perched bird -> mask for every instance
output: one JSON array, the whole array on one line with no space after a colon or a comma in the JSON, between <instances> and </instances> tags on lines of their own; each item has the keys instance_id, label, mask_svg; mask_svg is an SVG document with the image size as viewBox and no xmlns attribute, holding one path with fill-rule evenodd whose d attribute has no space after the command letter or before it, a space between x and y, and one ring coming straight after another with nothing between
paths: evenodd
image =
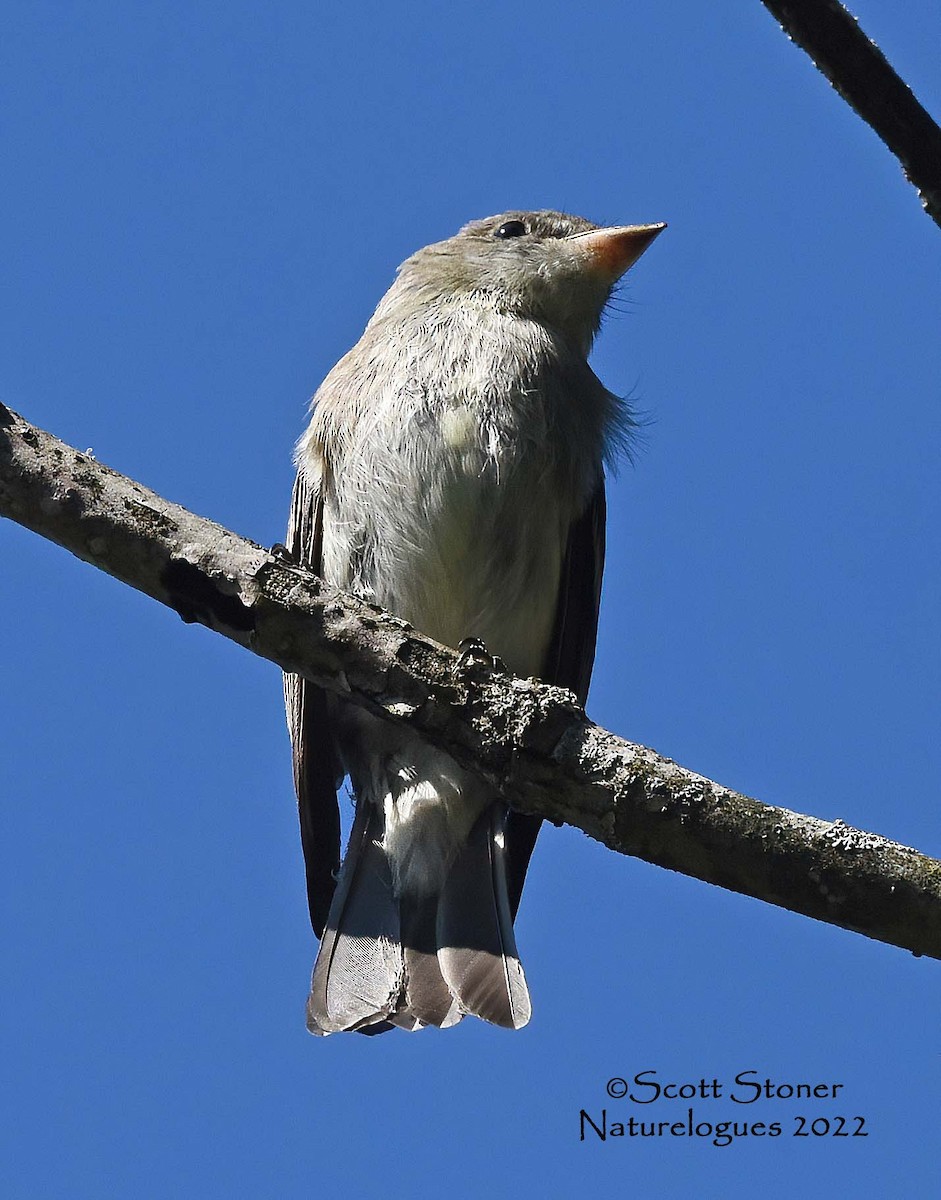
<instances>
[{"instance_id":1,"label":"perched bird","mask_svg":"<svg viewBox=\"0 0 941 1200\"><path fill-rule=\"evenodd\" d=\"M579 217L542 211L507 213L471 223L451 238L420 250L404 263L355 347L334 367L314 397L312 421L299 443L288 545L297 560L334 585L373 601L449 646L475 636L514 673L565 685L585 700L593 661L604 548L604 462L611 462L632 426L627 406L601 385L586 360L614 285L665 226L661 224L601 228ZM312 925L321 942L308 1003L308 1029L317 1034L453 1025L467 1013L511 1029L526 1025L532 1010L512 928L540 820L515 812L486 784L405 728L326 695L297 676L286 676L286 694ZM337 791L345 775L351 780L356 816L341 869Z\"/></svg>"}]
</instances>

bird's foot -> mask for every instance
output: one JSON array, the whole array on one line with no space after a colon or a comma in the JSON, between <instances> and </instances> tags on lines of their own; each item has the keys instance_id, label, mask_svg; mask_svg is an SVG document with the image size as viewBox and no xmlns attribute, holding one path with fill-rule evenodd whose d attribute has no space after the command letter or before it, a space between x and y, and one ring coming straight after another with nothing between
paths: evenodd
<instances>
[{"instance_id":1,"label":"bird's foot","mask_svg":"<svg viewBox=\"0 0 941 1200\"><path fill-rule=\"evenodd\" d=\"M459 656L454 668L455 673L468 674L477 669L481 669L506 673L506 666L500 658L490 653L482 639L474 636L462 639L457 648Z\"/></svg>"},{"instance_id":2,"label":"bird's foot","mask_svg":"<svg viewBox=\"0 0 941 1200\"><path fill-rule=\"evenodd\" d=\"M275 543L270 549L270 554L278 563L288 566L294 566L298 565L298 561L292 552L282 543Z\"/></svg>"}]
</instances>

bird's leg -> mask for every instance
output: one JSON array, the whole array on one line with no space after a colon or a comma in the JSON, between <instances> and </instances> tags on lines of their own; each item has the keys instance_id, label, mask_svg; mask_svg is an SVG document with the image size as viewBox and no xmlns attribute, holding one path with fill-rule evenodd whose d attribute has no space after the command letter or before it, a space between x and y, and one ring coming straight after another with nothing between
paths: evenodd
<instances>
[{"instance_id":1,"label":"bird's leg","mask_svg":"<svg viewBox=\"0 0 941 1200\"><path fill-rule=\"evenodd\" d=\"M292 566L298 565L298 560L288 547L282 543L274 543L270 549L270 553L275 560L283 565Z\"/></svg>"},{"instance_id":2,"label":"bird's leg","mask_svg":"<svg viewBox=\"0 0 941 1200\"><path fill-rule=\"evenodd\" d=\"M459 657L453 671L458 674L471 674L477 669L487 670L508 673L505 664L499 657L490 653L482 639L475 636L463 638L457 647Z\"/></svg>"}]
</instances>

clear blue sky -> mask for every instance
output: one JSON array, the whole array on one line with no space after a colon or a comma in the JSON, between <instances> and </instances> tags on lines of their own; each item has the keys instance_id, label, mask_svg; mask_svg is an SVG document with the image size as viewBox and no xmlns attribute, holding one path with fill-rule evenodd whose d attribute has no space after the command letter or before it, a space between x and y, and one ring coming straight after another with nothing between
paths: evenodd
<instances>
[{"instance_id":1,"label":"clear blue sky","mask_svg":"<svg viewBox=\"0 0 941 1200\"><path fill-rule=\"evenodd\" d=\"M265 544L281 539L292 479L291 449L318 381L353 342L404 256L472 219L512 207L560 207L609 223L669 221L608 319L593 360L601 378L649 414L643 450L612 486L608 568L591 714L602 724L760 799L877 831L939 856L941 239L893 160L753 0L732 4L475 4L253 5L14 2L3 21L0 221L0 398L40 425L168 496ZM699 1197L936 1194L940 1078L938 964L613 854L569 828L543 834L525 892L517 932L536 1007L531 1025L514 1036L469 1020L448 1033L312 1039L302 1014L312 956L277 671L5 521L0 527L0 755L3 1002L0 1190L4 1197L618 1196ZM782 1121L781 1138L746 1137L723 1149L688 1137L579 1142L578 1109L674 1122L688 1105L605 1100L606 1080L654 1068L663 1081L729 1080L746 1069L782 1082L842 1083L839 1102L695 1100L696 1120ZM860 20L936 115L941 113L941 14L930 0L859 0ZM794 1138L794 1117L865 1116L868 1139Z\"/></svg>"}]
</instances>

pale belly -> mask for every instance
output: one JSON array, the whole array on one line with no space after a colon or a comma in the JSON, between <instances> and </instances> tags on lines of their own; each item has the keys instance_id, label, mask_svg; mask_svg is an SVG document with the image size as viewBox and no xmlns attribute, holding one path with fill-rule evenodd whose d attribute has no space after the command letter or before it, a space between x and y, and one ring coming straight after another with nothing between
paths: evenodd
<instances>
[{"instance_id":1,"label":"pale belly","mask_svg":"<svg viewBox=\"0 0 941 1200\"><path fill-rule=\"evenodd\" d=\"M376 480L367 501L342 490L326 508L324 524L324 574L336 584L365 595L435 639L454 647L467 637L477 637L517 675L540 675L554 626L562 557L572 514L559 487L549 473L483 445L477 429L462 438L444 423L432 443L408 447L408 461L385 481Z\"/></svg>"},{"instance_id":2,"label":"pale belly","mask_svg":"<svg viewBox=\"0 0 941 1200\"><path fill-rule=\"evenodd\" d=\"M323 572L328 581L372 599L435 639L456 648L464 638L478 637L515 675L540 676L553 633L563 551L574 513L561 484L521 439L499 439L459 412L457 418L420 426L393 446L364 445L346 461L346 470L326 498L323 531ZM390 860L396 893L430 894L441 888L449 865L481 811L495 799L492 789L406 729L341 703L334 711L341 755L358 798L377 805L385 815L384 845ZM369 476L364 466L370 462L377 466Z\"/></svg>"}]
</instances>

